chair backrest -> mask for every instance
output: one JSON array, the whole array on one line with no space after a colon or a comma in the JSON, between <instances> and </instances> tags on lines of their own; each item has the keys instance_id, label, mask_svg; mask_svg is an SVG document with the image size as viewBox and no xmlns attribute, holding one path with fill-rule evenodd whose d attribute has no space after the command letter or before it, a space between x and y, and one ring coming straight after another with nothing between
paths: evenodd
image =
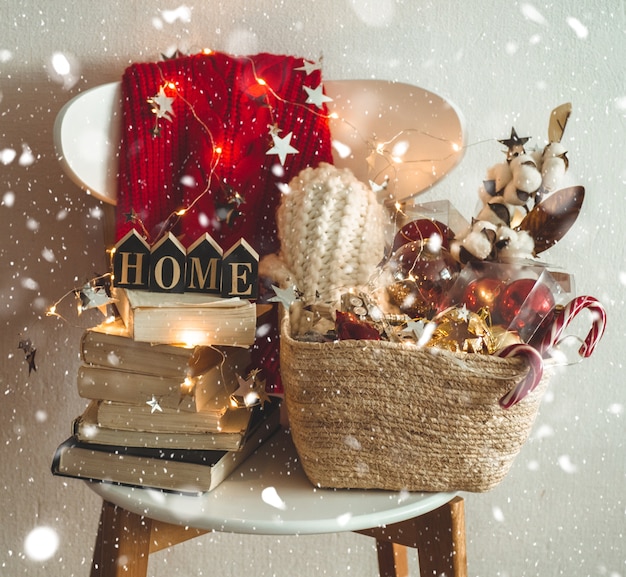
<instances>
[{"instance_id":1,"label":"chair backrest","mask_svg":"<svg viewBox=\"0 0 626 577\"><path fill-rule=\"evenodd\" d=\"M425 191L449 173L461 160L464 149L464 128L461 116L453 104L431 92L408 84L376 80L339 80L324 82L325 92L333 100L327 105L336 118L330 119L334 160L338 166L349 167L361 181L381 184L387 177L389 184L384 196L393 195L392 201L401 201ZM54 128L55 147L64 170L76 184L98 199L114 205L116 201L119 139L121 122L121 90L119 82L101 85L83 92L68 102L57 115Z\"/></svg>"}]
</instances>

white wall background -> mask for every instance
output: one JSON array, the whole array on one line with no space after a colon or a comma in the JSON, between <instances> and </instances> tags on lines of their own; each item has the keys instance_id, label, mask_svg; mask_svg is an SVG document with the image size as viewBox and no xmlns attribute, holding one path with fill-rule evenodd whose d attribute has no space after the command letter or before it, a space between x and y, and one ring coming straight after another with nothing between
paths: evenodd
<instances>
[{"instance_id":1,"label":"white wall background","mask_svg":"<svg viewBox=\"0 0 626 577\"><path fill-rule=\"evenodd\" d=\"M56 112L71 96L89 87L119 78L129 62L156 59L175 48L190 52L205 47L240 53L267 51L323 59L325 78L384 78L417 84L453 100L466 117L470 146L459 169L423 199L450 198L467 217L474 213L477 188L488 166L500 160L497 139L508 136L511 126L544 142L550 109L569 100L575 109L566 133L573 180L587 187L586 203L574 230L545 257L577 276L577 293L598 296L609 310L608 331L595 356L555 377L532 436L505 481L488 495L466 495L470 575L483 577L626 576L626 396L623 369L626 340L625 293L626 135L626 19L623 1L564 0L559 2L416 0L255 0L184 2L180 0L105 0L84 2L4 0L0 15L0 340L2 520L0 524L0 574L10 576L87 576L99 512L99 500L81 482L51 477L49 466L55 447L69 433L69 423L84 407L74 388L80 327L97 322L97 316L64 322L43 316L47 307L72 288L106 269L102 251L102 206L68 182L54 159L51 130ZM359 535L274 538L214 534L157 555L151 563L151 576L236 575L292 576L377 574L372 542ZM58 547L46 561L46 540L28 550L32 530L48 526L58 537ZM17 341L27 335L37 347L38 370L30 375ZM71 61L71 74L63 79L55 76L50 58L58 51Z\"/></svg>"}]
</instances>

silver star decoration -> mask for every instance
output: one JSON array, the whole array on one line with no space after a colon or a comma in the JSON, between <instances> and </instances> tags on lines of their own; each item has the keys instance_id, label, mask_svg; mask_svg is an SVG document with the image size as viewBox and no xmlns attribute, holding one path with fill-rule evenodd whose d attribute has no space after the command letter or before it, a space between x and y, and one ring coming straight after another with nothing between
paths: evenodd
<instances>
[{"instance_id":1,"label":"silver star decoration","mask_svg":"<svg viewBox=\"0 0 626 577\"><path fill-rule=\"evenodd\" d=\"M333 101L333 99L323 93L323 86L321 83L317 88L313 89L307 86L303 86L304 90L307 92L308 96L305 103L310 104L315 104L319 109L323 108L324 103Z\"/></svg>"},{"instance_id":2,"label":"silver star decoration","mask_svg":"<svg viewBox=\"0 0 626 577\"><path fill-rule=\"evenodd\" d=\"M270 136L278 136L278 134L283 130L279 128L277 124L268 125L268 127Z\"/></svg>"},{"instance_id":3,"label":"silver star decoration","mask_svg":"<svg viewBox=\"0 0 626 577\"><path fill-rule=\"evenodd\" d=\"M412 334L417 341L417 346L424 346L429 342L437 326L437 324L433 322L428 322L411 320L407 322L406 328L402 332L406 334Z\"/></svg>"},{"instance_id":4,"label":"silver star decoration","mask_svg":"<svg viewBox=\"0 0 626 577\"><path fill-rule=\"evenodd\" d=\"M292 286L285 289L272 285L272 289L275 291L275 296L268 299L269 302L276 302L280 303L284 306L285 310L289 310L290 306L294 302L298 299L296 287Z\"/></svg>"},{"instance_id":5,"label":"silver star decoration","mask_svg":"<svg viewBox=\"0 0 626 577\"><path fill-rule=\"evenodd\" d=\"M370 180L369 181L370 188L371 188L374 193L378 195L379 193L383 192L387 189L388 183L388 179L386 178L382 184L379 184L374 181Z\"/></svg>"},{"instance_id":6,"label":"silver star decoration","mask_svg":"<svg viewBox=\"0 0 626 577\"><path fill-rule=\"evenodd\" d=\"M316 70L321 70L321 63L307 60L303 59L303 65L300 67L294 69L297 70L303 70L307 76Z\"/></svg>"},{"instance_id":7,"label":"silver star decoration","mask_svg":"<svg viewBox=\"0 0 626 577\"><path fill-rule=\"evenodd\" d=\"M34 371L38 370L37 369L35 361L35 357L37 349L33 347L32 343L30 339L19 340L18 348L24 350L25 355L25 359L27 362L29 375Z\"/></svg>"},{"instance_id":8,"label":"silver star decoration","mask_svg":"<svg viewBox=\"0 0 626 577\"><path fill-rule=\"evenodd\" d=\"M80 300L79 314L85 310L93 308L98 308L103 315L107 317L107 305L108 305L116 301L107 294L105 287L99 286L93 286L87 282L80 290L77 295Z\"/></svg>"},{"instance_id":9,"label":"silver star decoration","mask_svg":"<svg viewBox=\"0 0 626 577\"><path fill-rule=\"evenodd\" d=\"M151 399L145 403L151 407L151 413L153 413L157 411L162 412L163 412L163 410L160 405L158 399L153 395Z\"/></svg>"},{"instance_id":10,"label":"silver star decoration","mask_svg":"<svg viewBox=\"0 0 626 577\"><path fill-rule=\"evenodd\" d=\"M411 335L418 339L423 335L425 325L423 321L410 320L406 323L406 327L402 331L402 333Z\"/></svg>"},{"instance_id":11,"label":"silver star decoration","mask_svg":"<svg viewBox=\"0 0 626 577\"><path fill-rule=\"evenodd\" d=\"M258 405L262 405L270 400L265 390L265 381L257 378L260 369L254 369L249 374L247 379L243 379L240 375L237 375L239 386L237 390L233 393L230 398L237 407L244 407L249 408Z\"/></svg>"},{"instance_id":12,"label":"silver star decoration","mask_svg":"<svg viewBox=\"0 0 626 577\"><path fill-rule=\"evenodd\" d=\"M467 322L468 321L470 316L470 312L467 308L466 304L462 304L464 305L459 309L458 310L458 314L460 319Z\"/></svg>"},{"instance_id":13,"label":"silver star decoration","mask_svg":"<svg viewBox=\"0 0 626 577\"><path fill-rule=\"evenodd\" d=\"M285 165L286 156L289 154L297 154L300 152L289 144L294 133L290 132L282 139L277 133L269 131L273 141L273 147L266 152L266 155L276 154L279 158L281 165Z\"/></svg>"},{"instance_id":14,"label":"silver star decoration","mask_svg":"<svg viewBox=\"0 0 626 577\"><path fill-rule=\"evenodd\" d=\"M164 118L171 122L174 115L172 105L174 98L167 96L162 85L157 95L150 98L148 102L154 106L153 111L157 118Z\"/></svg>"}]
</instances>

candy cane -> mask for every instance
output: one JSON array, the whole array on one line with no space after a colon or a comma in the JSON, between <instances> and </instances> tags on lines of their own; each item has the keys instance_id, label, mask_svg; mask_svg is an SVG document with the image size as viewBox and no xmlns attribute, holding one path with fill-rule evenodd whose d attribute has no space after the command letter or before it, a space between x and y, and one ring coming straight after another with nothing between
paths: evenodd
<instances>
[{"instance_id":1,"label":"candy cane","mask_svg":"<svg viewBox=\"0 0 626 577\"><path fill-rule=\"evenodd\" d=\"M597 300L590 296L581 296L575 298L558 312L550 328L543 337L540 342L538 349L544 356L547 351L557 345L564 330L577 315L584 309L588 309L592 314L592 326L585 340L579 349L579 354L585 358L590 356L603 335L606 323L606 312L602 304Z\"/></svg>"},{"instance_id":2,"label":"candy cane","mask_svg":"<svg viewBox=\"0 0 626 577\"><path fill-rule=\"evenodd\" d=\"M525 358L529 366L529 370L526 376L510 391L499 400L499 403L502 408L507 409L519 402L528 394L534 390L541 380L543 373L543 360L541 354L532 346L522 343L516 343L506 347L495 353L499 357L506 358L519 356Z\"/></svg>"}]
</instances>

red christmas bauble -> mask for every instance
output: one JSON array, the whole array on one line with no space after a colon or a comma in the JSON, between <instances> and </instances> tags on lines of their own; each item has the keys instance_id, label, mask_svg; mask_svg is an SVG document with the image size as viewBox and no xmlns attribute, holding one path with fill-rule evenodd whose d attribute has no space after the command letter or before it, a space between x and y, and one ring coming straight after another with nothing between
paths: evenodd
<instances>
[{"instance_id":1,"label":"red christmas bauble","mask_svg":"<svg viewBox=\"0 0 626 577\"><path fill-rule=\"evenodd\" d=\"M523 278L511 282L505 287L496 303L496 311L501 323L508 328L522 332L534 331L551 312L555 304L554 298L550 290L545 284L537 282L535 279Z\"/></svg>"},{"instance_id":2,"label":"red christmas bauble","mask_svg":"<svg viewBox=\"0 0 626 577\"><path fill-rule=\"evenodd\" d=\"M406 224L395 234L392 252L396 251L403 245L416 241L424 243L428 241L433 235L438 235L441 239L440 246L447 250L449 249L449 240L453 235L449 227L439 221L427 219L417 219Z\"/></svg>"},{"instance_id":3,"label":"red christmas bauble","mask_svg":"<svg viewBox=\"0 0 626 577\"><path fill-rule=\"evenodd\" d=\"M444 248L434 252L429 251L421 241L413 241L401 246L394 254L389 264L392 276L396 282L387 289L391 299L401 311L412 317L432 317L440 308L449 290L456 279L459 269L459 265Z\"/></svg>"},{"instance_id":4,"label":"red christmas bauble","mask_svg":"<svg viewBox=\"0 0 626 577\"><path fill-rule=\"evenodd\" d=\"M486 307L493 314L497 300L504 288L505 283L499 279L486 277L471 281L465 288L463 296L463 302L470 311L477 312L481 309Z\"/></svg>"}]
</instances>

